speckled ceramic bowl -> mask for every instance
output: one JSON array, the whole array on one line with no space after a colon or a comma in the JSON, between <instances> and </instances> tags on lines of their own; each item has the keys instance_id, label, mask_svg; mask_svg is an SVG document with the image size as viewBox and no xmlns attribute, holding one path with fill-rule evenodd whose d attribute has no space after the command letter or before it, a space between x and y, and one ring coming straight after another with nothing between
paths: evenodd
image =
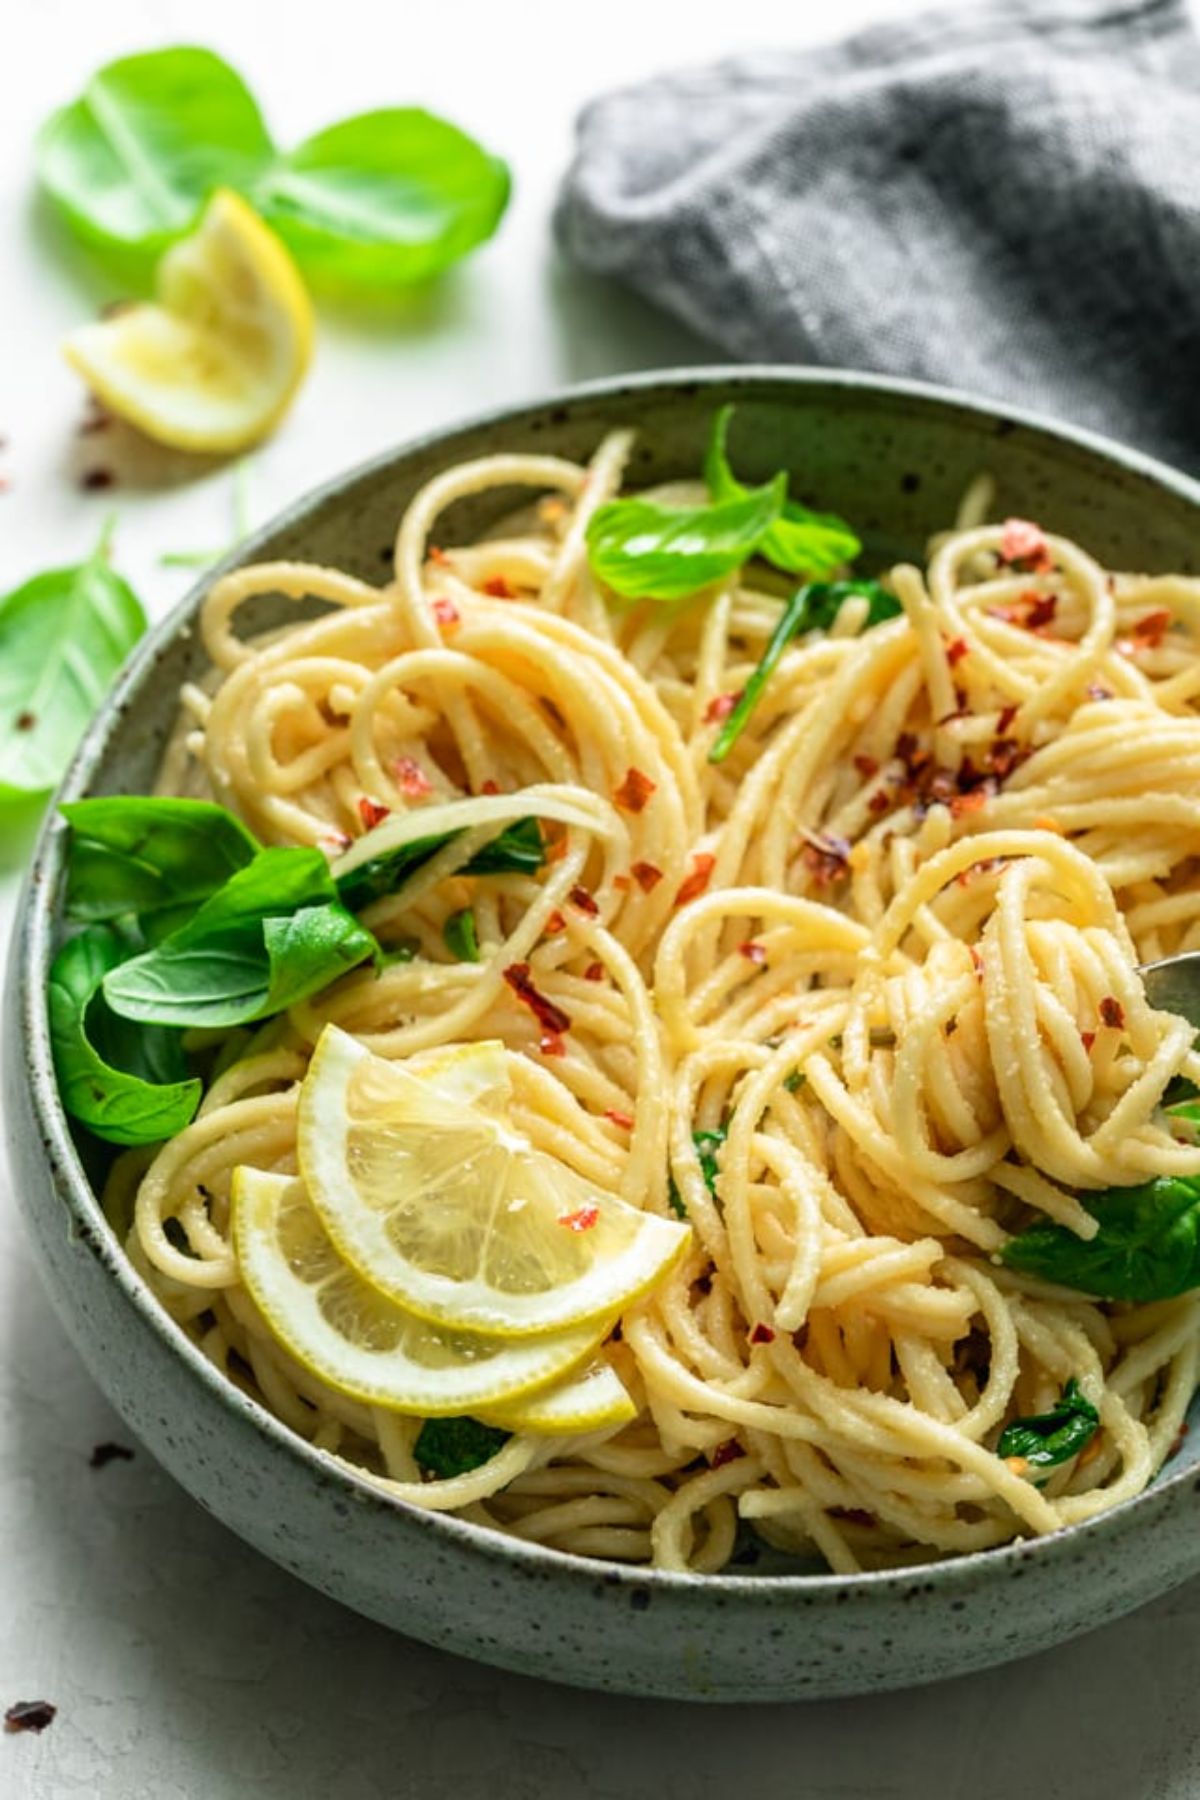
<instances>
[{"instance_id":1,"label":"speckled ceramic bowl","mask_svg":"<svg viewBox=\"0 0 1200 1800\"><path fill-rule=\"evenodd\" d=\"M158 1307L105 1223L55 1093L43 994L59 918L64 835L52 819L45 828L17 917L4 1046L7 1114L16 1183L54 1303L90 1369L136 1434L200 1502L264 1552L320 1589L397 1630L486 1661L567 1682L642 1694L733 1701L843 1694L932 1680L1038 1650L1117 1616L1200 1571L1200 1432L1142 1497L1097 1520L1046 1538L910 1571L843 1578L761 1562L730 1575L690 1579L578 1559L397 1504L328 1460L223 1380ZM739 403L739 443L756 445L754 479L789 466L801 492L851 518L866 540L865 568L919 552L927 535L949 523L966 480L984 468L998 480L997 506L1075 536L1110 564L1154 570L1194 570L1200 562L1200 486L1103 441L928 389L845 374L735 369L602 382L434 436L379 459L304 499L221 565L288 556L339 564L368 579L381 576L399 513L418 485L446 464L493 450L529 448L583 458L612 424L640 427L632 478L647 482L696 471L714 406ZM203 660L191 627L200 588L140 646L83 742L62 797L147 788L174 713L178 686ZM453 512L439 533L444 543L480 528L513 502L495 493Z\"/></svg>"}]
</instances>

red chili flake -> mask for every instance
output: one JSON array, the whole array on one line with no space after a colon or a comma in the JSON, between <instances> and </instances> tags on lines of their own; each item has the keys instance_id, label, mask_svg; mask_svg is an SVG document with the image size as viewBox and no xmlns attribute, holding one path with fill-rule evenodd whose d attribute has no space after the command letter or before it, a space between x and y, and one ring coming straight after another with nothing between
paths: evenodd
<instances>
[{"instance_id":1,"label":"red chili flake","mask_svg":"<svg viewBox=\"0 0 1200 1800\"><path fill-rule=\"evenodd\" d=\"M612 884L615 889L622 892L629 891L632 885L630 877L624 874L615 874L612 879Z\"/></svg>"},{"instance_id":2,"label":"red chili flake","mask_svg":"<svg viewBox=\"0 0 1200 1800\"><path fill-rule=\"evenodd\" d=\"M422 798L433 792L432 784L418 763L411 757L401 756L393 763L393 773L403 794L410 798Z\"/></svg>"},{"instance_id":3,"label":"red chili flake","mask_svg":"<svg viewBox=\"0 0 1200 1800\"><path fill-rule=\"evenodd\" d=\"M871 812L878 815L887 812L892 804L887 791L881 788L874 792L868 802L868 807Z\"/></svg>"},{"instance_id":4,"label":"red chili flake","mask_svg":"<svg viewBox=\"0 0 1200 1800\"><path fill-rule=\"evenodd\" d=\"M1045 627L1053 622L1057 613L1058 596L1053 594L1043 596L1032 594L1025 597L1029 605L1023 622L1028 629L1036 631Z\"/></svg>"},{"instance_id":5,"label":"red chili flake","mask_svg":"<svg viewBox=\"0 0 1200 1800\"><path fill-rule=\"evenodd\" d=\"M753 1344L763 1344L773 1342L776 1335L774 1329L765 1323L757 1322L749 1335L749 1341Z\"/></svg>"},{"instance_id":6,"label":"red chili flake","mask_svg":"<svg viewBox=\"0 0 1200 1800\"><path fill-rule=\"evenodd\" d=\"M558 1223L562 1226L577 1233L593 1229L599 1220L599 1207L594 1204L587 1204L570 1213L559 1216Z\"/></svg>"},{"instance_id":7,"label":"red chili flake","mask_svg":"<svg viewBox=\"0 0 1200 1800\"><path fill-rule=\"evenodd\" d=\"M738 947L739 954L752 963L759 966L765 965L768 959L768 954L765 946L753 940L748 940L741 943Z\"/></svg>"},{"instance_id":8,"label":"red chili flake","mask_svg":"<svg viewBox=\"0 0 1200 1800\"><path fill-rule=\"evenodd\" d=\"M946 653L947 662L953 666L969 653L969 646L966 640L960 637L947 644Z\"/></svg>"},{"instance_id":9,"label":"red chili flake","mask_svg":"<svg viewBox=\"0 0 1200 1800\"><path fill-rule=\"evenodd\" d=\"M89 1457L89 1468L101 1469L114 1460L133 1460L134 1456L133 1450L121 1444L113 1442L103 1442L94 1446Z\"/></svg>"},{"instance_id":10,"label":"red chili flake","mask_svg":"<svg viewBox=\"0 0 1200 1800\"><path fill-rule=\"evenodd\" d=\"M851 847L849 841L842 837L829 834L801 833L804 841L803 859L806 866L813 874L818 886L827 886L846 876Z\"/></svg>"},{"instance_id":11,"label":"red chili flake","mask_svg":"<svg viewBox=\"0 0 1200 1800\"><path fill-rule=\"evenodd\" d=\"M1004 739L1017 715L1019 708L1016 703L1011 703L1003 708L998 716L996 729L998 738Z\"/></svg>"},{"instance_id":12,"label":"red chili flake","mask_svg":"<svg viewBox=\"0 0 1200 1800\"><path fill-rule=\"evenodd\" d=\"M1126 1022L1124 1009L1119 1001L1113 996L1106 996L1100 1001L1098 1010L1101 1021L1107 1027L1114 1029L1122 1029Z\"/></svg>"},{"instance_id":13,"label":"red chili flake","mask_svg":"<svg viewBox=\"0 0 1200 1800\"><path fill-rule=\"evenodd\" d=\"M11 1734L29 1731L39 1734L52 1722L58 1710L53 1704L43 1700L33 1701L20 1701L9 1707L4 1715L5 1731Z\"/></svg>"},{"instance_id":14,"label":"red chili flake","mask_svg":"<svg viewBox=\"0 0 1200 1800\"><path fill-rule=\"evenodd\" d=\"M504 577L499 575L487 578L482 584L482 590L485 594L499 599L510 600L516 598L516 591Z\"/></svg>"},{"instance_id":15,"label":"red chili flake","mask_svg":"<svg viewBox=\"0 0 1200 1800\"><path fill-rule=\"evenodd\" d=\"M858 773L866 780L872 779L879 771L880 765L877 759L869 755L858 754L853 757L853 765Z\"/></svg>"},{"instance_id":16,"label":"red chili flake","mask_svg":"<svg viewBox=\"0 0 1200 1800\"><path fill-rule=\"evenodd\" d=\"M480 792L483 795L497 795L500 791L498 783L493 778L486 778L481 785Z\"/></svg>"},{"instance_id":17,"label":"red chili flake","mask_svg":"<svg viewBox=\"0 0 1200 1800\"><path fill-rule=\"evenodd\" d=\"M970 950L973 967L977 978L982 978L984 971L984 961L982 955L973 945Z\"/></svg>"},{"instance_id":18,"label":"red chili flake","mask_svg":"<svg viewBox=\"0 0 1200 1800\"><path fill-rule=\"evenodd\" d=\"M556 909L548 916L545 927L545 934L550 935L555 935L565 930L566 923L563 913Z\"/></svg>"},{"instance_id":19,"label":"red chili flake","mask_svg":"<svg viewBox=\"0 0 1200 1800\"><path fill-rule=\"evenodd\" d=\"M674 905L679 906L689 903L706 891L715 865L716 858L712 853L694 853L692 871L681 884L676 894Z\"/></svg>"},{"instance_id":20,"label":"red chili flake","mask_svg":"<svg viewBox=\"0 0 1200 1800\"><path fill-rule=\"evenodd\" d=\"M36 715L29 711L22 711L15 720L15 728L20 731L28 731L33 729L37 722Z\"/></svg>"},{"instance_id":21,"label":"red chili flake","mask_svg":"<svg viewBox=\"0 0 1200 1800\"><path fill-rule=\"evenodd\" d=\"M79 479L80 486L85 490L94 491L107 489L115 485L116 477L112 470L101 467L94 467L83 472Z\"/></svg>"},{"instance_id":22,"label":"red chili flake","mask_svg":"<svg viewBox=\"0 0 1200 1800\"><path fill-rule=\"evenodd\" d=\"M620 785L615 789L613 797L617 805L632 813L637 814L643 811L650 797L656 791L656 784L641 771L635 768L630 768Z\"/></svg>"},{"instance_id":23,"label":"red chili flake","mask_svg":"<svg viewBox=\"0 0 1200 1800\"><path fill-rule=\"evenodd\" d=\"M593 982L598 982L604 979L604 965L598 961L594 961L587 966L584 972L584 979Z\"/></svg>"},{"instance_id":24,"label":"red chili flake","mask_svg":"<svg viewBox=\"0 0 1200 1800\"><path fill-rule=\"evenodd\" d=\"M896 744L896 752L900 759L907 763L918 750L918 742L916 736L910 732L906 732L899 735Z\"/></svg>"},{"instance_id":25,"label":"red chili flake","mask_svg":"<svg viewBox=\"0 0 1200 1800\"><path fill-rule=\"evenodd\" d=\"M739 693L731 692L717 695L709 702L704 715L704 722L710 723L723 721L731 714L741 697Z\"/></svg>"},{"instance_id":26,"label":"red chili flake","mask_svg":"<svg viewBox=\"0 0 1200 1800\"><path fill-rule=\"evenodd\" d=\"M989 796L984 789L980 788L956 795L951 799L950 806L951 817L956 819L968 813L979 811L985 807Z\"/></svg>"},{"instance_id":27,"label":"red chili flake","mask_svg":"<svg viewBox=\"0 0 1200 1800\"><path fill-rule=\"evenodd\" d=\"M731 1437L720 1444L714 1449L709 1458L709 1465L714 1470L724 1466L731 1462L744 1458L746 1454L744 1447L736 1438Z\"/></svg>"},{"instance_id":28,"label":"red chili flake","mask_svg":"<svg viewBox=\"0 0 1200 1800\"><path fill-rule=\"evenodd\" d=\"M369 830L376 826L390 815L390 808L364 795L359 798L356 806L365 829Z\"/></svg>"},{"instance_id":29,"label":"red chili flake","mask_svg":"<svg viewBox=\"0 0 1200 1800\"><path fill-rule=\"evenodd\" d=\"M548 1034L556 1035L569 1031L571 1024L570 1015L540 993L533 982L528 963L515 963L502 970L503 978L520 1001L528 1006L543 1029Z\"/></svg>"},{"instance_id":30,"label":"red chili flake","mask_svg":"<svg viewBox=\"0 0 1200 1800\"><path fill-rule=\"evenodd\" d=\"M441 627L448 629L458 624L461 617L460 612L452 600L447 597L436 597L431 604L431 608L434 618Z\"/></svg>"},{"instance_id":31,"label":"red chili flake","mask_svg":"<svg viewBox=\"0 0 1200 1800\"><path fill-rule=\"evenodd\" d=\"M620 1129L632 1130L634 1126L634 1118L626 1112L614 1109L606 1109L603 1116Z\"/></svg>"},{"instance_id":32,"label":"red chili flake","mask_svg":"<svg viewBox=\"0 0 1200 1800\"><path fill-rule=\"evenodd\" d=\"M661 869L651 863L644 861L639 861L632 865L631 872L643 892L648 893L652 891L663 878Z\"/></svg>"},{"instance_id":33,"label":"red chili flake","mask_svg":"<svg viewBox=\"0 0 1200 1800\"><path fill-rule=\"evenodd\" d=\"M597 915L599 911L598 905L591 893L584 886L576 885L570 891L569 898L572 904L587 915L593 917Z\"/></svg>"},{"instance_id":34,"label":"red chili flake","mask_svg":"<svg viewBox=\"0 0 1200 1800\"><path fill-rule=\"evenodd\" d=\"M452 566L450 558L445 551L436 545L430 544L427 548L427 555L430 561L439 566L448 567Z\"/></svg>"},{"instance_id":35,"label":"red chili flake","mask_svg":"<svg viewBox=\"0 0 1200 1800\"><path fill-rule=\"evenodd\" d=\"M1013 739L997 739L990 750L987 760L991 772L1002 782L1022 761L1026 760L1027 753Z\"/></svg>"},{"instance_id":36,"label":"red chili flake","mask_svg":"<svg viewBox=\"0 0 1200 1800\"><path fill-rule=\"evenodd\" d=\"M1044 533L1036 523L1018 518L1010 518L1004 523L999 553L1002 560L1008 564L1023 563L1035 569L1049 567L1051 559Z\"/></svg>"},{"instance_id":37,"label":"red chili flake","mask_svg":"<svg viewBox=\"0 0 1200 1800\"><path fill-rule=\"evenodd\" d=\"M565 1039L561 1035L554 1033L548 1033L543 1035L539 1041L539 1051L543 1056L565 1057L566 1051Z\"/></svg>"},{"instance_id":38,"label":"red chili flake","mask_svg":"<svg viewBox=\"0 0 1200 1800\"><path fill-rule=\"evenodd\" d=\"M1159 609L1148 614L1133 625L1133 636L1151 648L1159 647L1167 630L1173 622L1173 613L1168 609Z\"/></svg>"},{"instance_id":39,"label":"red chili flake","mask_svg":"<svg viewBox=\"0 0 1200 1800\"><path fill-rule=\"evenodd\" d=\"M1086 693L1088 698L1098 702L1113 699L1112 691L1098 683L1092 683L1087 686Z\"/></svg>"},{"instance_id":40,"label":"red chili flake","mask_svg":"<svg viewBox=\"0 0 1200 1800\"><path fill-rule=\"evenodd\" d=\"M1080 1035L1085 1053L1090 1053L1095 1042L1097 1034L1094 1030L1081 1030Z\"/></svg>"}]
</instances>

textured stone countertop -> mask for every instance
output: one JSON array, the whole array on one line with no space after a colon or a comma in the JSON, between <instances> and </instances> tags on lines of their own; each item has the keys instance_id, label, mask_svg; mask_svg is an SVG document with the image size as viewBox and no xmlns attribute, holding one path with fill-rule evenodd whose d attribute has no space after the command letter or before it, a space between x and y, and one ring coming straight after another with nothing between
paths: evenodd
<instances>
[{"instance_id":1,"label":"textured stone countertop","mask_svg":"<svg viewBox=\"0 0 1200 1800\"><path fill-rule=\"evenodd\" d=\"M45 1697L60 1710L43 1735L0 1736L0 1794L7 1800L369 1800L400 1795L418 1800L714 1800L718 1795L809 1800L1183 1800L1200 1795L1200 1584L1194 1583L1122 1623L1029 1662L930 1689L834 1703L727 1709L627 1700L554 1688L457 1660L386 1633L302 1586L225 1532L152 1463L109 1410L48 1309L0 1166L0 1706ZM516 196L501 234L432 301L393 325L323 319L319 362L285 430L251 465L250 495L256 521L323 477L420 429L585 376L706 359L710 352L635 301L557 267L547 238L547 212L575 108L591 91L670 63L774 41L797 41L904 7L904 0L609 1L605 7L499 6L479 0L345 0L319 8L267 0L209 0L201 12L180 0L6 0L0 104L0 475L0 592L36 569L78 559L115 502L118 561L158 616L191 579L158 563L161 552L221 543L230 536L231 476L227 469L185 485L93 495L76 484L81 394L55 352L59 335L115 291L93 286L29 198L33 127L103 60L157 43L207 41L242 67L283 139L367 106L411 99L449 114L511 160ZM0 841L0 923L7 932L23 846ZM112 1440L136 1451L91 1469L92 1446Z\"/></svg>"}]
</instances>

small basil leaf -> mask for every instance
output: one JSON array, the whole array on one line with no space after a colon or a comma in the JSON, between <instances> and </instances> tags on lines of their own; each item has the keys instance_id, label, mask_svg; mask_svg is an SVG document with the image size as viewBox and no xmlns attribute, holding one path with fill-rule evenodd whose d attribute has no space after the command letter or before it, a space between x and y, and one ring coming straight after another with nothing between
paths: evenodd
<instances>
[{"instance_id":1,"label":"small basil leaf","mask_svg":"<svg viewBox=\"0 0 1200 1800\"><path fill-rule=\"evenodd\" d=\"M143 634L146 623L141 605L127 584L108 566L104 541L84 564L38 575L0 600L0 805L48 793L60 779L86 725L128 652Z\"/></svg>"},{"instance_id":2,"label":"small basil leaf","mask_svg":"<svg viewBox=\"0 0 1200 1800\"><path fill-rule=\"evenodd\" d=\"M66 1111L100 1137L121 1145L151 1144L169 1138L184 1128L194 1116L203 1089L200 1080L188 1080L178 1035L152 1027L132 1031L109 1011L99 990L106 975L130 955L130 936L105 925L88 928L62 945L51 968L48 991L50 1037L60 1092Z\"/></svg>"},{"instance_id":3,"label":"small basil leaf","mask_svg":"<svg viewBox=\"0 0 1200 1800\"><path fill-rule=\"evenodd\" d=\"M862 543L840 516L812 511L790 498L785 500L779 519L768 530L757 552L781 570L814 578L828 576L860 554ZM744 497L748 490L732 473L727 452L727 433L734 409L730 404L717 412L704 463L704 476L715 501L722 502Z\"/></svg>"},{"instance_id":4,"label":"small basil leaf","mask_svg":"<svg viewBox=\"0 0 1200 1800\"><path fill-rule=\"evenodd\" d=\"M779 516L785 497L787 476L780 474L767 486L747 491L744 497L697 508L673 508L638 499L614 500L596 509L586 532L589 561L594 574L623 597L671 600L685 597L738 569L757 550L767 530Z\"/></svg>"},{"instance_id":5,"label":"small basil leaf","mask_svg":"<svg viewBox=\"0 0 1200 1800\"><path fill-rule=\"evenodd\" d=\"M445 1417L426 1420L414 1443L413 1455L419 1466L438 1479L449 1479L473 1470L492 1458L508 1440L511 1434L499 1428L486 1425L470 1417Z\"/></svg>"},{"instance_id":6,"label":"small basil leaf","mask_svg":"<svg viewBox=\"0 0 1200 1800\"><path fill-rule=\"evenodd\" d=\"M274 148L252 95L236 72L210 50L180 46L122 58L103 67L89 81L80 99L55 113L42 128L37 143L38 172L44 188L78 235L98 246L149 263L190 228L205 198L221 184L246 191L273 157Z\"/></svg>"},{"instance_id":7,"label":"small basil leaf","mask_svg":"<svg viewBox=\"0 0 1200 1800\"><path fill-rule=\"evenodd\" d=\"M545 844L540 823L536 817L529 817L515 822L479 849L460 872L472 875L484 875L515 872L534 873L541 868L545 857Z\"/></svg>"},{"instance_id":8,"label":"small basil leaf","mask_svg":"<svg viewBox=\"0 0 1200 1800\"><path fill-rule=\"evenodd\" d=\"M470 907L451 914L447 919L443 928L443 939L448 950L459 961L478 963L480 956L475 916Z\"/></svg>"},{"instance_id":9,"label":"small basil leaf","mask_svg":"<svg viewBox=\"0 0 1200 1800\"><path fill-rule=\"evenodd\" d=\"M350 118L314 135L270 165L256 185L251 198L315 279L334 286L386 289L428 280L492 235L506 207L511 185L506 165L450 123L418 108L381 110Z\"/></svg>"},{"instance_id":10,"label":"small basil leaf","mask_svg":"<svg viewBox=\"0 0 1200 1800\"><path fill-rule=\"evenodd\" d=\"M1066 1385L1059 1400L1049 1413L1015 1419L1005 1428L997 1445L996 1454L1002 1458L1020 1457L1035 1467L1053 1467L1078 1454L1093 1437L1100 1424L1099 1412L1081 1392L1073 1377Z\"/></svg>"},{"instance_id":11,"label":"small basil leaf","mask_svg":"<svg viewBox=\"0 0 1200 1800\"><path fill-rule=\"evenodd\" d=\"M880 583L869 580L849 580L835 583L811 583L799 588L786 604L759 661L737 701L716 736L707 756L710 763L720 763L729 753L758 704L769 679L792 640L814 629L828 629L834 622L844 602L853 597L867 597L869 610L862 629L867 629L901 613L903 607Z\"/></svg>"},{"instance_id":12,"label":"small basil leaf","mask_svg":"<svg viewBox=\"0 0 1200 1800\"><path fill-rule=\"evenodd\" d=\"M165 909L186 908L188 915L258 853L259 845L242 824L225 807L198 800L117 795L68 803L60 809L72 828L65 906L67 917L83 920L111 919L126 914L160 913Z\"/></svg>"},{"instance_id":13,"label":"small basil leaf","mask_svg":"<svg viewBox=\"0 0 1200 1800\"><path fill-rule=\"evenodd\" d=\"M692 1135L703 1177L710 1194L720 1207L720 1203L716 1190L716 1181L719 1171L717 1152L727 1139L728 1127L722 1126L717 1128L694 1131ZM689 1216L673 1175L669 1179L668 1199L673 1211L681 1218Z\"/></svg>"},{"instance_id":14,"label":"small basil leaf","mask_svg":"<svg viewBox=\"0 0 1200 1800\"><path fill-rule=\"evenodd\" d=\"M1172 1298L1200 1285L1200 1178L1161 1177L1138 1186L1080 1195L1085 1208L1098 1220L1099 1230L1088 1242L1060 1225L1035 1225L1009 1240L1000 1253L1001 1261L1015 1270L1104 1299L1143 1302Z\"/></svg>"},{"instance_id":15,"label":"small basil leaf","mask_svg":"<svg viewBox=\"0 0 1200 1800\"><path fill-rule=\"evenodd\" d=\"M339 899L353 911L359 911L375 900L399 890L408 879L458 834L453 832L416 839L362 863L336 880ZM516 872L534 873L543 865L545 849L540 823L535 817L517 821L480 848L458 873L480 875Z\"/></svg>"}]
</instances>

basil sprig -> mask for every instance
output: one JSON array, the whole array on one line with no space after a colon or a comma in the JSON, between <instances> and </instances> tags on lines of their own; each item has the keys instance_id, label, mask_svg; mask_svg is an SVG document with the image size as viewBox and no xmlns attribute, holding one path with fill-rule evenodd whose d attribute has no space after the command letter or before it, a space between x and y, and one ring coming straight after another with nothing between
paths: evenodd
<instances>
[{"instance_id":1,"label":"basil sprig","mask_svg":"<svg viewBox=\"0 0 1200 1800\"><path fill-rule=\"evenodd\" d=\"M852 579L833 583L811 583L799 588L786 604L759 661L737 701L716 736L707 756L710 763L720 763L729 753L757 705L769 679L792 640L816 628L829 629L845 601L855 596L865 597L869 605L862 629L866 630L902 612L901 603L876 580Z\"/></svg>"},{"instance_id":2,"label":"basil sprig","mask_svg":"<svg viewBox=\"0 0 1200 1800\"><path fill-rule=\"evenodd\" d=\"M768 529L757 548L757 553L783 571L814 578L827 577L859 555L863 545L847 523L837 515L816 512L787 497L778 518ZM727 452L727 435L734 408L729 404L717 412L704 464L704 476L715 501L724 502L744 497L749 490L733 475Z\"/></svg>"},{"instance_id":3,"label":"basil sprig","mask_svg":"<svg viewBox=\"0 0 1200 1800\"><path fill-rule=\"evenodd\" d=\"M1101 1421L1097 1409L1082 1393L1074 1377L1067 1383L1051 1412L1015 1419L1003 1430L995 1452L1000 1458L1021 1457L1032 1466L1042 1468L1059 1465L1082 1451L1098 1429Z\"/></svg>"},{"instance_id":4,"label":"basil sprig","mask_svg":"<svg viewBox=\"0 0 1200 1800\"><path fill-rule=\"evenodd\" d=\"M615 500L599 507L587 524L586 539L590 564L594 574L616 593L630 599L673 600L683 598L731 573L755 553L771 525L779 518L786 495L786 476L782 473L766 486L744 491L744 496L697 508L670 507L639 499Z\"/></svg>"},{"instance_id":5,"label":"basil sprig","mask_svg":"<svg viewBox=\"0 0 1200 1800\"><path fill-rule=\"evenodd\" d=\"M1144 1184L1079 1196L1099 1225L1096 1236L1086 1241L1060 1225L1038 1224L1010 1239L999 1254L1009 1268L1104 1299L1139 1303L1171 1298L1200 1286L1200 1178L1159 1177Z\"/></svg>"},{"instance_id":6,"label":"basil sprig","mask_svg":"<svg viewBox=\"0 0 1200 1800\"><path fill-rule=\"evenodd\" d=\"M510 186L507 167L452 124L414 107L365 113L322 130L288 153L277 150L250 89L230 66L207 49L183 45L122 58L97 70L78 99L56 112L43 126L36 147L42 184L73 231L131 274L146 278L162 251L189 230L214 187L227 186L242 194L287 242L311 278L328 286L380 292L429 279L492 234L505 208Z\"/></svg>"},{"instance_id":7,"label":"basil sprig","mask_svg":"<svg viewBox=\"0 0 1200 1800\"><path fill-rule=\"evenodd\" d=\"M37 575L0 599L0 812L48 794L62 776L87 722L103 697L124 658L145 631L146 620L140 602L127 584L109 565L107 530L86 562Z\"/></svg>"},{"instance_id":8,"label":"basil sprig","mask_svg":"<svg viewBox=\"0 0 1200 1800\"><path fill-rule=\"evenodd\" d=\"M488 1461L502 1448L511 1435L508 1431L488 1425L468 1416L429 1419L423 1425L413 1445L413 1457L420 1467L437 1479L449 1479L468 1472Z\"/></svg>"}]
</instances>

